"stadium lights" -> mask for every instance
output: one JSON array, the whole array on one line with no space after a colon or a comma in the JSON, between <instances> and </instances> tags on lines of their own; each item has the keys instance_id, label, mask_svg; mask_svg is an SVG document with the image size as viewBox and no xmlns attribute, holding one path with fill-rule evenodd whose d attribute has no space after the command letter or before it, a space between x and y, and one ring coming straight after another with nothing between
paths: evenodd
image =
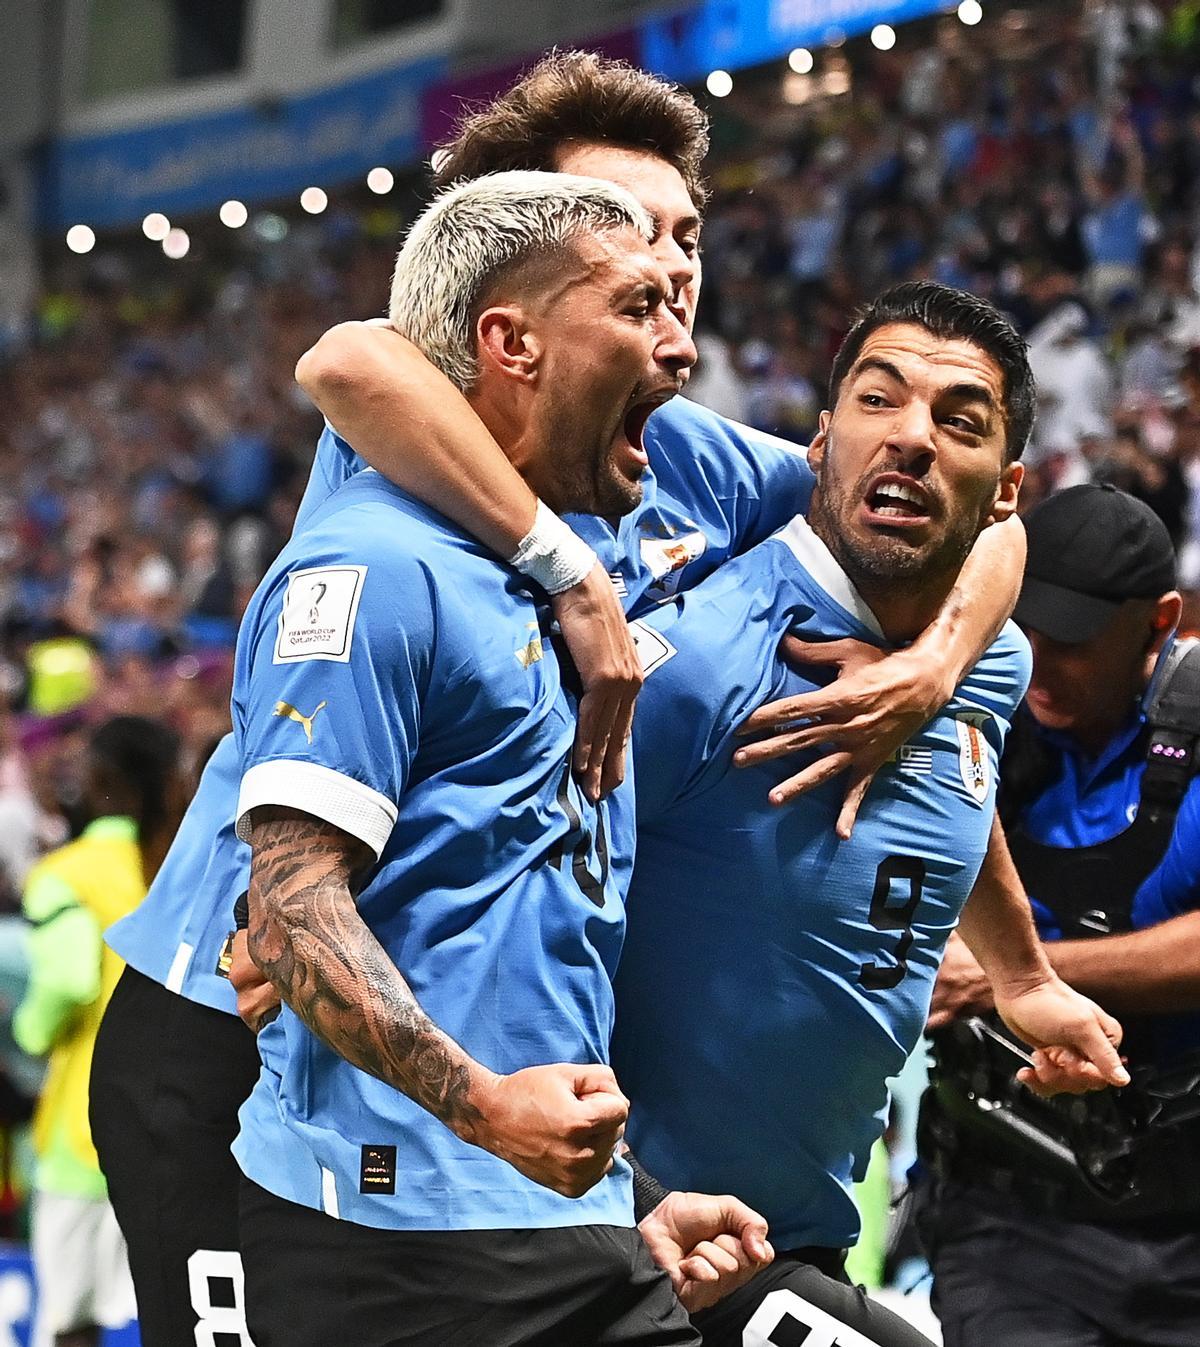
<instances>
[{"instance_id":1,"label":"stadium lights","mask_svg":"<svg viewBox=\"0 0 1200 1347\"><path fill-rule=\"evenodd\" d=\"M66 233L66 242L69 249L76 254L85 254L91 251L95 246L96 238L94 231L88 226L80 224L71 227Z\"/></svg>"},{"instance_id":2,"label":"stadium lights","mask_svg":"<svg viewBox=\"0 0 1200 1347\"><path fill-rule=\"evenodd\" d=\"M979 23L983 17L983 10L979 0L962 0L957 9L957 16L964 25L973 26Z\"/></svg>"},{"instance_id":3,"label":"stadium lights","mask_svg":"<svg viewBox=\"0 0 1200 1347\"><path fill-rule=\"evenodd\" d=\"M394 185L394 177L391 171L385 167L380 166L372 169L368 174L366 179L369 190L376 194L385 194L391 191Z\"/></svg>"},{"instance_id":4,"label":"stadium lights","mask_svg":"<svg viewBox=\"0 0 1200 1347\"><path fill-rule=\"evenodd\" d=\"M796 48L791 51L788 57L788 65L793 72L800 75L806 75L814 69L814 58L812 52L806 48Z\"/></svg>"},{"instance_id":5,"label":"stadium lights","mask_svg":"<svg viewBox=\"0 0 1200 1347\"><path fill-rule=\"evenodd\" d=\"M872 44L881 51L888 51L896 45L896 31L888 24L878 24L872 30L870 36Z\"/></svg>"},{"instance_id":6,"label":"stadium lights","mask_svg":"<svg viewBox=\"0 0 1200 1347\"><path fill-rule=\"evenodd\" d=\"M142 223L142 230L147 239L154 242L161 242L166 236L170 229L170 223L167 217L160 212L152 212L145 217Z\"/></svg>"},{"instance_id":7,"label":"stadium lights","mask_svg":"<svg viewBox=\"0 0 1200 1347\"><path fill-rule=\"evenodd\" d=\"M308 187L301 193L300 200L301 207L308 213L316 215L322 213L328 205L328 197L324 190L318 187Z\"/></svg>"},{"instance_id":8,"label":"stadium lights","mask_svg":"<svg viewBox=\"0 0 1200 1347\"><path fill-rule=\"evenodd\" d=\"M723 98L729 95L733 88L733 80L728 71L717 69L709 73L706 82L706 88L713 97Z\"/></svg>"},{"instance_id":9,"label":"stadium lights","mask_svg":"<svg viewBox=\"0 0 1200 1347\"><path fill-rule=\"evenodd\" d=\"M247 206L234 198L223 203L219 211L219 219L223 224L232 229L240 228L247 223L248 215Z\"/></svg>"},{"instance_id":10,"label":"stadium lights","mask_svg":"<svg viewBox=\"0 0 1200 1347\"><path fill-rule=\"evenodd\" d=\"M175 227L169 230L162 242L162 248L165 255L172 260L182 259L188 253L190 246L190 238L186 231L181 228Z\"/></svg>"}]
</instances>

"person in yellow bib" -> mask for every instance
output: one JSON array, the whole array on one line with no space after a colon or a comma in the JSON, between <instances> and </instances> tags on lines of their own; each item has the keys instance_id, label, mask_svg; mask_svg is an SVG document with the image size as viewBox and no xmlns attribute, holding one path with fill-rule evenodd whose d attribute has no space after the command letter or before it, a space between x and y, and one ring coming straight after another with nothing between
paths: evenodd
<instances>
[{"instance_id":1,"label":"person in yellow bib","mask_svg":"<svg viewBox=\"0 0 1200 1347\"><path fill-rule=\"evenodd\" d=\"M32 1248L39 1298L40 1341L53 1341L56 1347L95 1347L102 1327L123 1325L135 1315L135 1303L123 1239L111 1208L88 1124L88 1082L96 1030L124 964L103 942L104 930L139 904L180 814L179 740L167 727L143 717L119 716L98 727L89 741L84 795L91 822L77 839L44 857L28 874L22 904L29 923L29 985L12 1021L15 1040L24 1051L50 1059L34 1122L35 1169L32 1226Z\"/></svg>"}]
</instances>

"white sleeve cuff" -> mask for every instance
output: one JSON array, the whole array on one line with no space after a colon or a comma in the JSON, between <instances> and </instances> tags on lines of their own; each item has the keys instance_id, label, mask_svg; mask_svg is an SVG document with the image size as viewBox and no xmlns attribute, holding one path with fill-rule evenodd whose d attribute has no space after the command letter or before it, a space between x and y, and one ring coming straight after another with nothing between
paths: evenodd
<instances>
[{"instance_id":1,"label":"white sleeve cuff","mask_svg":"<svg viewBox=\"0 0 1200 1347\"><path fill-rule=\"evenodd\" d=\"M274 759L253 765L242 778L237 809L236 832L241 840L249 842L249 812L259 806L273 805L301 810L337 827L368 845L378 860L394 827L398 814L397 805L384 795L354 779L322 765L302 760Z\"/></svg>"}]
</instances>

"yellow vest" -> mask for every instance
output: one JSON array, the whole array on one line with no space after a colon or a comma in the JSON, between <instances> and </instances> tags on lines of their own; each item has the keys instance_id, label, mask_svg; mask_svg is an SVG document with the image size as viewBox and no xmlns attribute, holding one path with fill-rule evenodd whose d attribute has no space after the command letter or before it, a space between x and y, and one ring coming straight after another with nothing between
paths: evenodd
<instances>
[{"instance_id":1,"label":"yellow vest","mask_svg":"<svg viewBox=\"0 0 1200 1347\"><path fill-rule=\"evenodd\" d=\"M106 944L102 946L100 992L96 999L82 1009L50 1053L47 1074L34 1119L33 1140L39 1158L58 1169L92 1170L103 1184L88 1121L88 1087L96 1035L105 1009L125 964ZM92 825L79 839L47 855L30 873L30 882L39 874L51 874L72 890L81 906L93 915L101 931L132 911L147 894L135 831L127 819L103 819Z\"/></svg>"}]
</instances>

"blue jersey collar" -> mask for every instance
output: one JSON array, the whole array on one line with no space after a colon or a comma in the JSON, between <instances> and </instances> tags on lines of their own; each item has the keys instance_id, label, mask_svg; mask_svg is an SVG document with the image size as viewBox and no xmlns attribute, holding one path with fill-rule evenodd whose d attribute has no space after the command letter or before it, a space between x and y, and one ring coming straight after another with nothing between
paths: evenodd
<instances>
[{"instance_id":1,"label":"blue jersey collar","mask_svg":"<svg viewBox=\"0 0 1200 1347\"><path fill-rule=\"evenodd\" d=\"M882 642L886 639L875 615L827 547L817 536L806 519L799 515L774 536L785 544L811 577L825 590L829 597Z\"/></svg>"}]
</instances>

